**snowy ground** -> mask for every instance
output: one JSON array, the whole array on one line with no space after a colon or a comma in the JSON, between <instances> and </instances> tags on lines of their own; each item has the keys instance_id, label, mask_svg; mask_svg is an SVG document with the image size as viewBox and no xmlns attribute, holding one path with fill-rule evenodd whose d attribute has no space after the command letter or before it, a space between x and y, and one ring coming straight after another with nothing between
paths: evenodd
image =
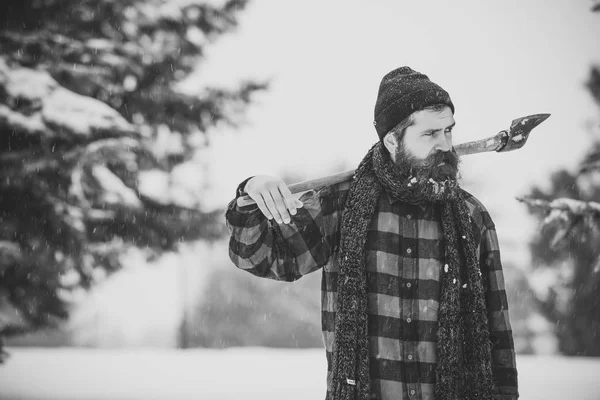
<instances>
[{"instance_id":1,"label":"snowy ground","mask_svg":"<svg viewBox=\"0 0 600 400\"><path fill-rule=\"evenodd\" d=\"M180 351L158 350L111 350L10 348L11 357L6 365L0 367L0 400L44 400L48 399L73 400L196 399L222 400L227 399L268 400L272 399L299 400L324 398L325 359L322 350L280 350L257 348L243 348L224 350L194 350ZM521 400L546 400L561 399L600 400L600 359L518 356Z\"/></svg>"}]
</instances>

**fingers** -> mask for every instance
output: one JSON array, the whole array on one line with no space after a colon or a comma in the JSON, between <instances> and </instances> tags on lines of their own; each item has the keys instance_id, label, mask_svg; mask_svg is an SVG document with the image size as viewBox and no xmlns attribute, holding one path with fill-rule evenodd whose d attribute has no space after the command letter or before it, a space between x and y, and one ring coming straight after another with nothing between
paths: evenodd
<instances>
[{"instance_id":1,"label":"fingers","mask_svg":"<svg viewBox=\"0 0 600 400\"><path fill-rule=\"evenodd\" d=\"M245 187L246 192L256 203L258 207L265 217L270 220L274 218L273 214L266 202L265 199L270 199L266 189L265 183L270 178L266 176L255 176L248 181Z\"/></svg>"},{"instance_id":2,"label":"fingers","mask_svg":"<svg viewBox=\"0 0 600 400\"><path fill-rule=\"evenodd\" d=\"M295 215L297 213L297 209L303 206L302 202L294 196L286 185L282 183L278 188L280 193L283 198L285 205L287 209L291 215Z\"/></svg>"},{"instance_id":3,"label":"fingers","mask_svg":"<svg viewBox=\"0 0 600 400\"><path fill-rule=\"evenodd\" d=\"M291 216L297 214L297 208L302 207L303 203L294 196L284 182L277 178L266 176L260 176L254 178L249 181L246 187L246 191L255 202L261 211L269 220L273 219L280 224L284 223L287 224L291 222Z\"/></svg>"},{"instance_id":4,"label":"fingers","mask_svg":"<svg viewBox=\"0 0 600 400\"><path fill-rule=\"evenodd\" d=\"M290 198L286 199L279 190L273 190L263 194L261 198L268 213L262 212L270 219L275 219L276 222L280 224L284 223L288 225L291 221L291 216L296 214L297 203L290 192ZM291 207L287 205L291 203Z\"/></svg>"},{"instance_id":5,"label":"fingers","mask_svg":"<svg viewBox=\"0 0 600 400\"><path fill-rule=\"evenodd\" d=\"M265 217L270 220L274 218L272 214L265 203L265 201L262 195L258 194L251 196Z\"/></svg>"}]
</instances>

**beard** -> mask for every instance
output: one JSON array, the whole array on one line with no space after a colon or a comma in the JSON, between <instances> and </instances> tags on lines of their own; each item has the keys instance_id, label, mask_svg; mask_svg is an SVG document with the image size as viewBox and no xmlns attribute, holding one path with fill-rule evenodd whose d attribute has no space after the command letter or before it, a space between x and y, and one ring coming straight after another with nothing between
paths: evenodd
<instances>
[{"instance_id":1,"label":"beard","mask_svg":"<svg viewBox=\"0 0 600 400\"><path fill-rule=\"evenodd\" d=\"M402 140L396 150L396 159L395 164L397 169L400 174L406 176L407 173L410 177L410 182L415 183L436 182L440 184L447 181L457 181L459 177L459 170L460 158L454 150L444 152L440 151L434 153L423 159L419 159L407 150Z\"/></svg>"},{"instance_id":2,"label":"beard","mask_svg":"<svg viewBox=\"0 0 600 400\"><path fill-rule=\"evenodd\" d=\"M460 160L455 151L439 152L430 155L424 159L417 158L401 145L397 149L395 162L383 143L379 142L372 148L372 168L377 180L382 187L392 198L412 204L437 203L458 200L461 196L461 189L458 183L458 165Z\"/></svg>"},{"instance_id":3,"label":"beard","mask_svg":"<svg viewBox=\"0 0 600 400\"><path fill-rule=\"evenodd\" d=\"M405 183L407 189L412 193L433 202L444 201L450 200L458 196L459 183L458 185L460 159L454 150L443 152L436 152L423 159L418 158L408 151L402 142L401 142L396 151L396 159L394 166L399 179Z\"/></svg>"}]
</instances>

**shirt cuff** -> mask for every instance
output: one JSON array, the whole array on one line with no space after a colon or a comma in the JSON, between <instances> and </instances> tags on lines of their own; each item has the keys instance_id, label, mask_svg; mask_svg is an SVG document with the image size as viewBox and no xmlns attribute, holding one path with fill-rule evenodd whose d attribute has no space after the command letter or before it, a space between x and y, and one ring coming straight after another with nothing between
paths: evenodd
<instances>
[{"instance_id":1,"label":"shirt cuff","mask_svg":"<svg viewBox=\"0 0 600 400\"><path fill-rule=\"evenodd\" d=\"M236 190L236 194L235 198L231 201L227 207L228 211L226 212L227 218L237 219L236 223L240 224L253 223L257 220L262 213L258 207L255 203L244 206L237 206L237 200L241 197L247 195L244 189L248 181L255 176L251 176L243 181L237 186ZM233 217L237 214L237 218ZM244 214L250 214L249 216Z\"/></svg>"},{"instance_id":2,"label":"shirt cuff","mask_svg":"<svg viewBox=\"0 0 600 400\"><path fill-rule=\"evenodd\" d=\"M249 180L253 178L255 176L251 176L243 181L239 184L236 190L236 194L235 198L241 197L247 194L244 190L245 187Z\"/></svg>"}]
</instances>

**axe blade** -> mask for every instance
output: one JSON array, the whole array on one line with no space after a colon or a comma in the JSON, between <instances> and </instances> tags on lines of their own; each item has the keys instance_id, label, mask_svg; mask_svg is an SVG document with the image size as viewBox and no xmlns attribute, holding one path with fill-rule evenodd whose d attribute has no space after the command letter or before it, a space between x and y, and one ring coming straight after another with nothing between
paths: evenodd
<instances>
[{"instance_id":1,"label":"axe blade","mask_svg":"<svg viewBox=\"0 0 600 400\"><path fill-rule=\"evenodd\" d=\"M519 149L524 146L533 128L537 126L548 118L551 114L534 114L513 120L510 127L505 140L505 145L501 148L496 151L498 152L507 152Z\"/></svg>"}]
</instances>

